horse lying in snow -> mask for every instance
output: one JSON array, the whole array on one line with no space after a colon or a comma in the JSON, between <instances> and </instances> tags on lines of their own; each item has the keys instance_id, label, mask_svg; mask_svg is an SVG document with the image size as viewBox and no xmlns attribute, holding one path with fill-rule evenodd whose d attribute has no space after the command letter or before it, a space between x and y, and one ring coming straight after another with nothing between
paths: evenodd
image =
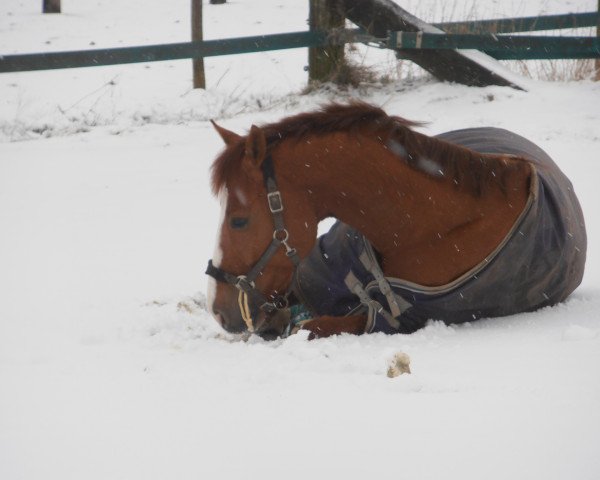
<instances>
[{"instance_id":1,"label":"horse lying in snow","mask_svg":"<svg viewBox=\"0 0 600 480\"><path fill-rule=\"evenodd\" d=\"M215 256L206 270L213 279L208 304L218 322L229 332L253 331L268 338L304 327L319 337L342 333L387 332L413 332L432 318L451 324L530 311L563 301L582 282L586 253L586 234L582 212L571 184L548 155L531 141L506 130L494 128L463 129L431 137L413 131L414 123L364 103L332 104L318 111L296 115L262 127L253 126L245 138L214 124L227 146L212 166L212 189L221 199L222 219ZM330 216L341 220L317 242L317 222Z\"/></svg>"}]
</instances>

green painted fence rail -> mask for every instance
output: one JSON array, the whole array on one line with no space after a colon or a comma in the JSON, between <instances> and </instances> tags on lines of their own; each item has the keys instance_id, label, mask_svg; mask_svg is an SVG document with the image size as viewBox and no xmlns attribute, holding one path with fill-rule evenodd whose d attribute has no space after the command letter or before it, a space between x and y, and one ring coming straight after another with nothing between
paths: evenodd
<instances>
[{"instance_id":1,"label":"green painted fence rail","mask_svg":"<svg viewBox=\"0 0 600 480\"><path fill-rule=\"evenodd\" d=\"M206 57L308 47L323 46L332 41L350 42L355 41L356 30L347 30L345 35L336 35L334 41L327 32L309 31L214 40L156 45L89 50L7 55L0 57L0 73L11 72L99 66Z\"/></svg>"},{"instance_id":2,"label":"green painted fence rail","mask_svg":"<svg viewBox=\"0 0 600 480\"><path fill-rule=\"evenodd\" d=\"M434 23L432 25L443 30L447 33L509 33L538 31L590 27L596 27L600 12L586 12L584 13L576 13L540 16L513 18L482 20L455 22Z\"/></svg>"},{"instance_id":3,"label":"green painted fence rail","mask_svg":"<svg viewBox=\"0 0 600 480\"><path fill-rule=\"evenodd\" d=\"M331 33L314 31L308 31L204 41L91 50L22 54L0 55L0 73L100 66L195 58L319 46L376 40L359 29ZM380 43L382 47L410 49L475 49L484 51L497 59L512 59L599 58L599 38L589 37L500 36L467 34L431 34L416 32L392 32L386 42ZM435 26L452 31L461 31L466 28L476 31L493 29L498 33L520 31L579 27L595 25L599 12L588 13L463 22L442 23ZM400 37L401 46L397 45Z\"/></svg>"},{"instance_id":4,"label":"green painted fence rail","mask_svg":"<svg viewBox=\"0 0 600 480\"><path fill-rule=\"evenodd\" d=\"M482 35L474 34L441 34L417 32L390 32L387 47L398 49L472 49L482 51L499 60L563 59L600 58L600 37L559 37L537 36L499 36L491 34Z\"/></svg>"}]
</instances>

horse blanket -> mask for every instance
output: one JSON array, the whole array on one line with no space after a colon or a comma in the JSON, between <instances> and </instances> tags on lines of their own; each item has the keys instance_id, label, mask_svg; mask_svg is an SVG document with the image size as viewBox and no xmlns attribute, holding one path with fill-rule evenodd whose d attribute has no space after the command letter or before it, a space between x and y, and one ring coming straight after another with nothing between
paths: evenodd
<instances>
[{"instance_id":1,"label":"horse blanket","mask_svg":"<svg viewBox=\"0 0 600 480\"><path fill-rule=\"evenodd\" d=\"M425 287L401 279L383 277L377 255L366 237L346 224L337 222L328 233L320 237L312 252L299 264L294 277L292 287L297 299L315 315L345 316L362 312L368 313L367 332L410 333L422 327L431 319L451 324L471 321L484 317L502 316L531 311L563 301L580 284L584 270L587 243L583 214L570 182L546 152L525 138L503 129L491 128L473 128L443 133L438 138L485 153L510 154L526 158L533 166L530 196L523 212L505 239L484 261L449 284L436 287Z\"/></svg>"}]
</instances>

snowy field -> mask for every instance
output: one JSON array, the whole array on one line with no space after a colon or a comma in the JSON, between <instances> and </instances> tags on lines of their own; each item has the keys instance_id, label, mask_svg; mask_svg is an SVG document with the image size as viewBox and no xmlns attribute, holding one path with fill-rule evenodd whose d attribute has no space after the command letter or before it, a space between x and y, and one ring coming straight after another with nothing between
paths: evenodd
<instances>
[{"instance_id":1,"label":"snowy field","mask_svg":"<svg viewBox=\"0 0 600 480\"><path fill-rule=\"evenodd\" d=\"M600 82L548 83L524 79L528 93L500 87L475 88L439 83L427 78L337 93L329 91L298 95L306 82L304 49L206 60L208 90L192 92L190 61L0 75L0 480L265 478L418 479L600 479L600 245ZM219 211L208 185L209 166L223 145L207 120L212 117L235 131L315 107L331 99L358 97L382 106L390 113L430 123L421 130L429 135L456 128L490 125L510 129L533 140L548 152L572 179L586 215L589 243L587 268L583 283L566 303L533 313L451 327L435 323L412 335L339 337L308 342L303 334L276 341L233 341L196 302L202 303L207 282L203 272L212 251ZM39 0L1 0L0 5L0 54L187 41L189 20L189 0L62 0L64 15L41 16ZM220 38L306 29L307 0L231 0L224 6L205 5L205 38ZM594 10L597 0L505 2L490 0L476 2L479 18ZM398 2L428 20L457 19L473 14L474 4L457 0L450 12L442 1ZM386 378L387 361L399 350L411 355L412 375ZM358 57L383 72L396 68L388 52L359 49Z\"/></svg>"}]
</instances>

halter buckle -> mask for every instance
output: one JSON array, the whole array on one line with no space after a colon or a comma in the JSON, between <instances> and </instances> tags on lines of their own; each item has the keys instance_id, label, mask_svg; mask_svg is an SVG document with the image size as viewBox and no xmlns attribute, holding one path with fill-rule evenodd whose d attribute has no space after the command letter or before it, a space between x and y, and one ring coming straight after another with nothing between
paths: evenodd
<instances>
[{"instance_id":1,"label":"halter buckle","mask_svg":"<svg viewBox=\"0 0 600 480\"><path fill-rule=\"evenodd\" d=\"M235 287L239 290L244 292L249 289L254 288L254 282L250 281L247 279L246 275L241 275L236 278Z\"/></svg>"},{"instance_id":2,"label":"halter buckle","mask_svg":"<svg viewBox=\"0 0 600 480\"><path fill-rule=\"evenodd\" d=\"M272 302L264 302L263 304L259 306L259 309L270 314L271 314L277 310L278 310L278 308L276 304Z\"/></svg>"},{"instance_id":3,"label":"halter buckle","mask_svg":"<svg viewBox=\"0 0 600 480\"><path fill-rule=\"evenodd\" d=\"M270 211L273 213L279 213L284 210L280 192L279 191L275 191L267 194L267 198L269 206Z\"/></svg>"},{"instance_id":4,"label":"halter buckle","mask_svg":"<svg viewBox=\"0 0 600 480\"><path fill-rule=\"evenodd\" d=\"M279 296L275 297L272 303L276 308L280 310L285 309L289 307L289 300L287 296L277 295Z\"/></svg>"}]
</instances>

